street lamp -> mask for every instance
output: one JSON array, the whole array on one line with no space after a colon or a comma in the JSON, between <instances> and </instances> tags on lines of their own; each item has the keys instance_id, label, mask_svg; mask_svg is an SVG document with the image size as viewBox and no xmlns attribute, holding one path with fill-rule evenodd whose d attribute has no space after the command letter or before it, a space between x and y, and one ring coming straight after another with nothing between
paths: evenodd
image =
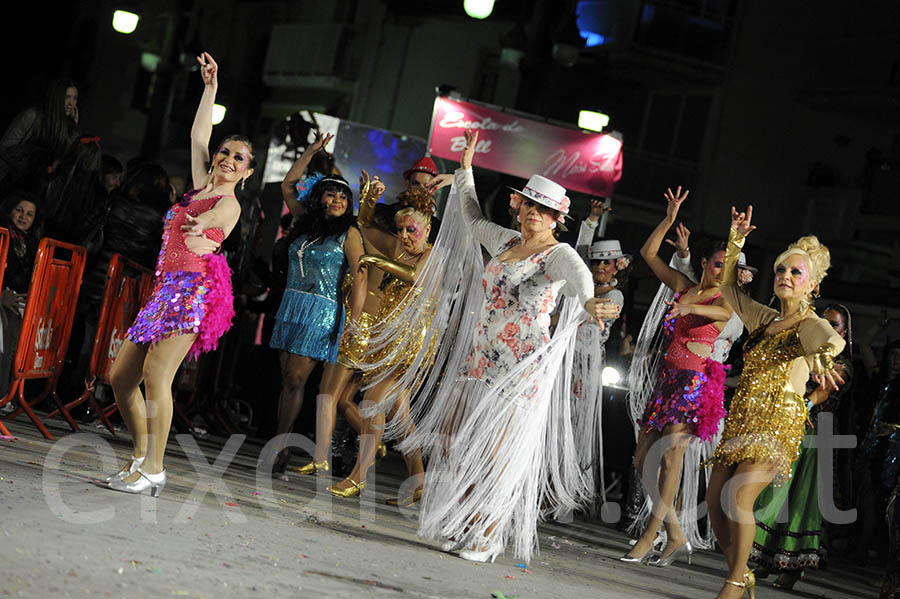
<instances>
[{"instance_id":1,"label":"street lamp","mask_svg":"<svg viewBox=\"0 0 900 599\"><path fill-rule=\"evenodd\" d=\"M487 18L492 12L494 4L494 0L464 0L463 5L465 11L468 16L479 20Z\"/></svg>"},{"instance_id":2,"label":"street lamp","mask_svg":"<svg viewBox=\"0 0 900 599\"><path fill-rule=\"evenodd\" d=\"M610 119L608 115L598 112L586 110L579 110L578 127L583 129L600 132L608 125Z\"/></svg>"},{"instance_id":3,"label":"street lamp","mask_svg":"<svg viewBox=\"0 0 900 599\"><path fill-rule=\"evenodd\" d=\"M134 32L137 27L140 18L138 14L123 10L117 10L113 12L112 26L115 31L124 34L130 34Z\"/></svg>"},{"instance_id":4,"label":"street lamp","mask_svg":"<svg viewBox=\"0 0 900 599\"><path fill-rule=\"evenodd\" d=\"M227 108L223 105L218 104L214 104L212 110L212 116L211 120L213 125L217 125L221 123L224 119L226 114Z\"/></svg>"}]
</instances>

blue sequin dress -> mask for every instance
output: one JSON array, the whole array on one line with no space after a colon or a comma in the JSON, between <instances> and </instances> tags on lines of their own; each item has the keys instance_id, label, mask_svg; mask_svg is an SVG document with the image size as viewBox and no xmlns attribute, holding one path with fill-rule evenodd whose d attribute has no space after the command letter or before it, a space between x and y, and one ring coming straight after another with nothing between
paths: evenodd
<instances>
[{"instance_id":1,"label":"blue sequin dress","mask_svg":"<svg viewBox=\"0 0 900 599\"><path fill-rule=\"evenodd\" d=\"M339 237L315 237L311 239L305 234L298 237L289 247L289 262L286 291L275 317L276 321L270 343L270 347L321 361L336 362L338 354L339 339L343 329L344 318L339 286L346 269L343 248L346 232Z\"/></svg>"}]
</instances>

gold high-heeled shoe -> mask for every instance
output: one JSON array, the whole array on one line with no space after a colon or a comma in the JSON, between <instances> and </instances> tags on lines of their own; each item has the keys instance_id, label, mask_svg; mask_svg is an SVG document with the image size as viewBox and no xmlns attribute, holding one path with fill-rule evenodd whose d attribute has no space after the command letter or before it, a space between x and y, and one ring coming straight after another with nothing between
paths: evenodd
<instances>
[{"instance_id":1,"label":"gold high-heeled shoe","mask_svg":"<svg viewBox=\"0 0 900 599\"><path fill-rule=\"evenodd\" d=\"M324 460L320 462L313 461L305 465L297 467L293 467L292 470L305 475L311 475L320 472L328 472L330 468L329 465L328 460Z\"/></svg>"},{"instance_id":2,"label":"gold high-heeled shoe","mask_svg":"<svg viewBox=\"0 0 900 599\"><path fill-rule=\"evenodd\" d=\"M403 497L398 497L386 500L386 505L407 507L412 505L421 499L423 492L423 487L418 487L411 495L407 495Z\"/></svg>"},{"instance_id":3,"label":"gold high-heeled shoe","mask_svg":"<svg viewBox=\"0 0 900 599\"><path fill-rule=\"evenodd\" d=\"M360 495L366 487L366 481L362 481L361 483L357 483L351 479L346 479L353 485L346 489L340 489L333 487L327 487L326 490L335 496L346 498L348 498Z\"/></svg>"},{"instance_id":4,"label":"gold high-heeled shoe","mask_svg":"<svg viewBox=\"0 0 900 599\"><path fill-rule=\"evenodd\" d=\"M377 457L380 458L384 458L386 455L388 450L386 444L384 443L380 443L377 449Z\"/></svg>"},{"instance_id":5,"label":"gold high-heeled shoe","mask_svg":"<svg viewBox=\"0 0 900 599\"><path fill-rule=\"evenodd\" d=\"M724 583L745 589L741 596L742 598L745 593L749 595L749 599L755 599L755 574L751 571L744 574L743 581L739 582L726 579Z\"/></svg>"}]
</instances>

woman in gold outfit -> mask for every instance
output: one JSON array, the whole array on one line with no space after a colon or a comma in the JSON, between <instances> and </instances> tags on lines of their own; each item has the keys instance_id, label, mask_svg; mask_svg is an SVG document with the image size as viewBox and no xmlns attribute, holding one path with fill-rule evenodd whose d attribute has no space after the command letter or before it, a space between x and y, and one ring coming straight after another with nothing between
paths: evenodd
<instances>
[{"instance_id":1,"label":"woman in gold outfit","mask_svg":"<svg viewBox=\"0 0 900 599\"><path fill-rule=\"evenodd\" d=\"M415 359L424 340L426 323L394 323L394 319L408 301L417 301L414 285L418 271L428 258L431 247L428 241L435 204L433 196L423 188L404 191L397 199L401 207L395 216L397 235L390 235L372 226L374 206L383 187L371 184L365 174L358 219L369 253L360 258L360 265L372 271L384 273L378 286L382 296L378 308L368 324L351 323L345 354L358 367L365 363L365 382L371 385L366 391L362 405L379 405ZM354 468L346 479L327 489L336 496L349 497L360 494L366 486L366 475L382 445L381 441L385 423L385 414L380 413L364 419L360 447ZM397 500L401 503L412 503L420 498L424 476L424 468L420 450L403 454L412 486L408 495ZM375 347L369 347L370 333L399 326L397 338L414 339L411 344L404 342L381 344ZM388 418L405 418L408 411L408 396L395 403ZM409 327L422 327L422 336L410 336L404 334ZM429 355L433 355L436 339L431 339Z\"/></svg>"},{"instance_id":2,"label":"woman in gold outfit","mask_svg":"<svg viewBox=\"0 0 900 599\"><path fill-rule=\"evenodd\" d=\"M803 237L791 245L774 262L774 292L780 301L780 311L764 306L741 293L736 284L736 263L746 237L756 227L751 224L752 205L743 214L732 208L732 219L721 286L723 295L751 332L744 346L744 367L721 440L711 460L713 467L707 493L710 521L730 568L717 599L733 599L748 591L753 598L755 581L747 566L755 531L754 504L759 493L770 484L780 485L790 479L792 462L798 457L808 413L802 395L809 377L827 388L836 388L843 381L835 370L833 358L844 348L844 339L811 309L811 303L830 265L829 250L814 236Z\"/></svg>"}]
</instances>

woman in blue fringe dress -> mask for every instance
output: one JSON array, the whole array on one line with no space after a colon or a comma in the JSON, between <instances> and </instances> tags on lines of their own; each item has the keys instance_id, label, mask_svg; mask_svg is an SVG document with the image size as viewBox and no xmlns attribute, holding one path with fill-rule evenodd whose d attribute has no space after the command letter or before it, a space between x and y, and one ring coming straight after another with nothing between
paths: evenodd
<instances>
[{"instance_id":1,"label":"woman in blue fringe dress","mask_svg":"<svg viewBox=\"0 0 900 599\"><path fill-rule=\"evenodd\" d=\"M297 221L291 233L296 236L288 250L289 263L286 289L276 316L270 346L279 350L282 375L282 387L279 400L276 433L280 435L291 432L302 405L306 380L318 362L335 363L345 318L342 306L341 283L347 270L356 274L359 267L358 262L364 251L362 239L352 209L352 191L346 180L339 175L313 173L300 180L312 157L324 148L333 136L327 133L312 143L290 169L282 184L283 199ZM366 290L366 277L355 276L350 292L350 318L355 322L361 312ZM283 449L276 454L272 472L284 480L289 452Z\"/></svg>"}]
</instances>

